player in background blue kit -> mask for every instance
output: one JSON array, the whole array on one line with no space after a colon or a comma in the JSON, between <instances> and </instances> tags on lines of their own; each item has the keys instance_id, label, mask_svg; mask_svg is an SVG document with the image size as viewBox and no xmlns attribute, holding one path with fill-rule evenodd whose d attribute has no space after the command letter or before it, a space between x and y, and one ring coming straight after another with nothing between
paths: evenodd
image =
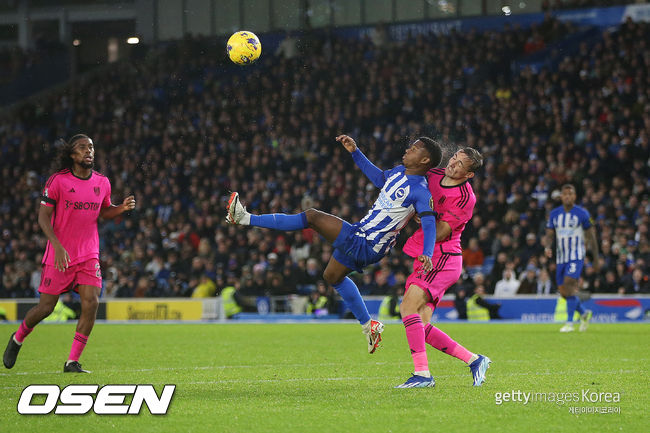
<instances>
[{"instance_id":1,"label":"player in background blue kit","mask_svg":"<svg viewBox=\"0 0 650 433\"><path fill-rule=\"evenodd\" d=\"M358 148L354 140L345 134L336 138L352 156L356 164L381 192L366 216L359 222L351 224L337 217L315 209L310 209L295 215L277 214L255 215L249 214L241 203L237 192L232 192L227 208L227 221L232 224L247 225L288 231L312 228L333 245L334 250L323 274L325 280L335 288L360 323L367 340L369 353L373 353L380 344L383 324L371 318L356 285L347 275L353 271L361 272L364 267L377 262L387 254L396 242L399 232L417 211L421 219L424 233L424 251L418 258L427 272L432 269L431 257L433 253L436 236L436 220L425 175L429 169L438 165L441 159L441 148L435 141L427 137L421 137L408 147L402 159L403 165L384 171L372 164Z\"/></svg>"},{"instance_id":2,"label":"player in background blue kit","mask_svg":"<svg viewBox=\"0 0 650 433\"><path fill-rule=\"evenodd\" d=\"M574 311L578 311L581 317L580 331L585 331L592 316L592 312L583 308L576 294L578 290L578 283L584 263L586 243L592 254L592 263L595 270L599 270L598 248L596 234L587 210L575 204L576 198L576 191L574 185L566 184L561 187L561 197L562 205L552 210L547 223L546 250L547 257L552 258L552 244L554 237L556 241L556 262L557 266L556 279L561 296L566 300L568 317L567 322L560 330L560 332L570 332L574 331L573 322Z\"/></svg>"}]
</instances>

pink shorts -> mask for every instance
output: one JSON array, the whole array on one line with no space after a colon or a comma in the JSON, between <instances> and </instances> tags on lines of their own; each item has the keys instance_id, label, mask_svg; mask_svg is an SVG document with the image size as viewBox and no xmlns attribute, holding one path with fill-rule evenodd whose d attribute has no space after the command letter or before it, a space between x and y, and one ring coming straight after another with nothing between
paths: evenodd
<instances>
[{"instance_id":1,"label":"pink shorts","mask_svg":"<svg viewBox=\"0 0 650 433\"><path fill-rule=\"evenodd\" d=\"M63 272L58 270L54 266L50 265L44 264L42 268L41 281L38 291L42 293L54 295L59 295L73 289L77 291L76 285L88 285L102 288L102 281L100 265L98 259L94 258L71 266Z\"/></svg>"},{"instance_id":2,"label":"pink shorts","mask_svg":"<svg viewBox=\"0 0 650 433\"><path fill-rule=\"evenodd\" d=\"M462 272L462 254L437 253L432 257L433 269L427 273L422 268L422 263L415 258L413 264L413 272L408 278L406 282L406 292L411 285L416 285L429 294L429 299L427 304L433 311L442 297L447 289L457 282Z\"/></svg>"}]
</instances>

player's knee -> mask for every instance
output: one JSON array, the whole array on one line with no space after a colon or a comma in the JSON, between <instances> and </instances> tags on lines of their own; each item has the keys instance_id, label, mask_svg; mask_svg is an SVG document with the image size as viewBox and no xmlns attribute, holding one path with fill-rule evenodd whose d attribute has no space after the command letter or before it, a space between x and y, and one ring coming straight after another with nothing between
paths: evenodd
<instances>
[{"instance_id":1,"label":"player's knee","mask_svg":"<svg viewBox=\"0 0 650 433\"><path fill-rule=\"evenodd\" d=\"M307 222L311 225L318 217L319 211L314 208L311 208L304 211Z\"/></svg>"},{"instance_id":2,"label":"player's knee","mask_svg":"<svg viewBox=\"0 0 650 433\"><path fill-rule=\"evenodd\" d=\"M419 306L411 300L406 298L405 297L400 307L400 313L402 318L403 318L410 315L417 314L418 314Z\"/></svg>"},{"instance_id":3,"label":"player's knee","mask_svg":"<svg viewBox=\"0 0 650 433\"><path fill-rule=\"evenodd\" d=\"M98 297L94 296L95 297L90 297L83 299L82 300L82 309L87 310L97 310L99 304Z\"/></svg>"},{"instance_id":4,"label":"player's knee","mask_svg":"<svg viewBox=\"0 0 650 433\"><path fill-rule=\"evenodd\" d=\"M323 278L328 284L333 285L339 284L343 279L346 276L342 276L338 273L329 269L325 269L324 273L323 274Z\"/></svg>"}]
</instances>

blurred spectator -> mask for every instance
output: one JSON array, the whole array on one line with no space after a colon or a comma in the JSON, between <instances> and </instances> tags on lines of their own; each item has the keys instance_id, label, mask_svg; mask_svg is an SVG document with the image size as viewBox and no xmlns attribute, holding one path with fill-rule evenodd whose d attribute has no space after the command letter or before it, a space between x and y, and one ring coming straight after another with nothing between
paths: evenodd
<instances>
[{"instance_id":1,"label":"blurred spectator","mask_svg":"<svg viewBox=\"0 0 650 433\"><path fill-rule=\"evenodd\" d=\"M401 318L399 304L400 306L400 299L404 293L404 285L397 285L392 289L390 294L389 294L383 298L379 308L378 317L380 321L394 320L398 320Z\"/></svg>"},{"instance_id":2,"label":"blurred spectator","mask_svg":"<svg viewBox=\"0 0 650 433\"><path fill-rule=\"evenodd\" d=\"M324 281L318 281L316 290L310 294L306 309L307 314L312 314L316 316L321 316L333 313L335 312L336 304L331 290L328 290L328 287Z\"/></svg>"},{"instance_id":3,"label":"blurred spectator","mask_svg":"<svg viewBox=\"0 0 650 433\"><path fill-rule=\"evenodd\" d=\"M624 294L629 295L647 294L650 293L650 282L648 276L643 274L642 270L637 268L633 271L631 275L626 275L626 277L623 281Z\"/></svg>"},{"instance_id":4,"label":"blurred spectator","mask_svg":"<svg viewBox=\"0 0 650 433\"><path fill-rule=\"evenodd\" d=\"M515 296L521 283L515 278L514 271L510 269L506 269L503 273L503 278L496 283L494 294L494 297L502 297L502 298Z\"/></svg>"},{"instance_id":5,"label":"blurred spectator","mask_svg":"<svg viewBox=\"0 0 650 433\"><path fill-rule=\"evenodd\" d=\"M501 305L501 304L490 302L484 299L485 295L485 291L483 285L477 285L472 296L467 301L467 319L471 321L474 320L480 320L501 319L498 311Z\"/></svg>"},{"instance_id":6,"label":"blurred spectator","mask_svg":"<svg viewBox=\"0 0 650 433\"><path fill-rule=\"evenodd\" d=\"M533 264L529 264L526 269L522 274L519 287L515 290L517 294L536 294L537 292L538 281L537 280L537 274L538 270Z\"/></svg>"},{"instance_id":7,"label":"blurred spectator","mask_svg":"<svg viewBox=\"0 0 650 433\"><path fill-rule=\"evenodd\" d=\"M537 280L536 295L548 295L554 292L553 282L548 271L544 268L539 270L539 275Z\"/></svg>"},{"instance_id":8,"label":"blurred spectator","mask_svg":"<svg viewBox=\"0 0 650 433\"><path fill-rule=\"evenodd\" d=\"M216 290L216 283L205 274L202 274L200 278L199 284L195 287L192 293L192 298L206 298L215 296Z\"/></svg>"},{"instance_id":9,"label":"blurred spectator","mask_svg":"<svg viewBox=\"0 0 650 433\"><path fill-rule=\"evenodd\" d=\"M484 261L484 255L481 249L477 238L470 238L468 246L465 250L464 248L462 253L463 257L463 265L466 267L472 267L481 266Z\"/></svg>"}]
</instances>

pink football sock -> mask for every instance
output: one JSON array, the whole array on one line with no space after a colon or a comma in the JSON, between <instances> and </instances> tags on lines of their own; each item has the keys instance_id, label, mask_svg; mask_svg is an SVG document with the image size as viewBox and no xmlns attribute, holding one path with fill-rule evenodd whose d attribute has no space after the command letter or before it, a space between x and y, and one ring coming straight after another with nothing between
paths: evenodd
<instances>
[{"instance_id":1,"label":"pink football sock","mask_svg":"<svg viewBox=\"0 0 650 433\"><path fill-rule=\"evenodd\" d=\"M405 327L407 340L409 345L414 364L414 371L429 371L424 334L424 330L421 318L418 314L413 314L403 318L403 323Z\"/></svg>"},{"instance_id":2,"label":"pink football sock","mask_svg":"<svg viewBox=\"0 0 650 433\"><path fill-rule=\"evenodd\" d=\"M73 341L70 353L69 360L72 361L78 361L87 343L88 337L76 331Z\"/></svg>"},{"instance_id":3,"label":"pink football sock","mask_svg":"<svg viewBox=\"0 0 650 433\"><path fill-rule=\"evenodd\" d=\"M426 342L435 348L445 353L455 357L467 363L469 362L473 354L462 346L449 337L446 333L428 323L424 328L424 331Z\"/></svg>"},{"instance_id":4,"label":"pink football sock","mask_svg":"<svg viewBox=\"0 0 650 433\"><path fill-rule=\"evenodd\" d=\"M26 326L24 320L20 325L15 335L15 339L17 342L22 344L25 338L32 332L34 328L29 328Z\"/></svg>"}]
</instances>

